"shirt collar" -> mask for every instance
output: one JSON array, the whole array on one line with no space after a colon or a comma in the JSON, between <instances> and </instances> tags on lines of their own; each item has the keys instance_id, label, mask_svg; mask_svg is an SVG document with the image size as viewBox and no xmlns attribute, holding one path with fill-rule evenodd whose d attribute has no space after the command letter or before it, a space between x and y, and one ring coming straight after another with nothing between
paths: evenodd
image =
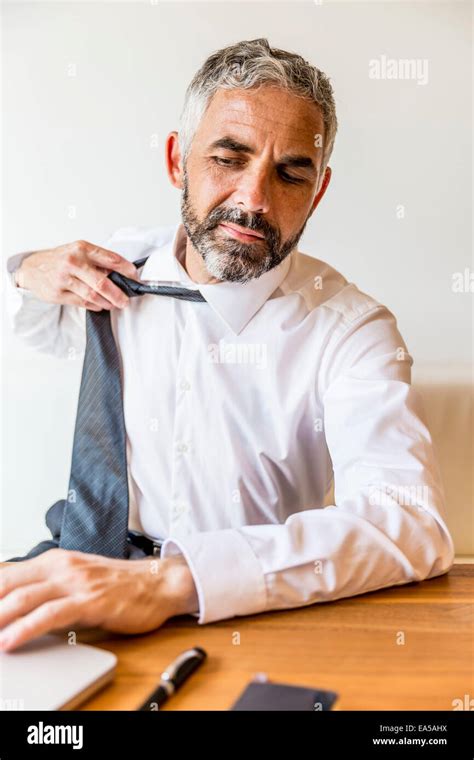
<instances>
[{"instance_id":1,"label":"shirt collar","mask_svg":"<svg viewBox=\"0 0 474 760\"><path fill-rule=\"evenodd\" d=\"M288 254L281 263L266 273L245 283L223 282L208 284L198 284L191 279L181 263L184 259L187 238L184 226L181 222L175 228L171 239L164 245L158 248L152 248L141 272L141 280L161 280L177 282L188 288L198 289L213 309L235 334L239 334L282 282L288 273L293 253Z\"/></svg>"}]
</instances>

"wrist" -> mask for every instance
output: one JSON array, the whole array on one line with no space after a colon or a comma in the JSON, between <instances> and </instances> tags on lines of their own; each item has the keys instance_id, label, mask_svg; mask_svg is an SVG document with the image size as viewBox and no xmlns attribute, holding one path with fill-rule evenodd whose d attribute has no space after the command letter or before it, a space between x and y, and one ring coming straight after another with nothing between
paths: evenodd
<instances>
[{"instance_id":1,"label":"wrist","mask_svg":"<svg viewBox=\"0 0 474 760\"><path fill-rule=\"evenodd\" d=\"M29 289L29 284L27 281L27 271L30 266L30 262L28 261L35 252L29 252L23 257L18 266L13 272L13 278L15 283L17 287L24 289Z\"/></svg>"},{"instance_id":2,"label":"wrist","mask_svg":"<svg viewBox=\"0 0 474 760\"><path fill-rule=\"evenodd\" d=\"M13 272L13 277L16 287L25 288L24 279L24 273L21 269L21 265Z\"/></svg>"},{"instance_id":3,"label":"wrist","mask_svg":"<svg viewBox=\"0 0 474 760\"><path fill-rule=\"evenodd\" d=\"M164 579L165 593L169 601L171 610L170 617L177 615L191 614L199 612L199 603L196 588L192 574L184 557L180 555L165 558L160 561Z\"/></svg>"},{"instance_id":4,"label":"wrist","mask_svg":"<svg viewBox=\"0 0 474 760\"><path fill-rule=\"evenodd\" d=\"M23 254L16 269L12 272L13 280L16 286L20 288L29 290L31 287L31 277L28 276L28 271L33 271L38 264L36 253L43 253L43 251L30 251Z\"/></svg>"}]
</instances>

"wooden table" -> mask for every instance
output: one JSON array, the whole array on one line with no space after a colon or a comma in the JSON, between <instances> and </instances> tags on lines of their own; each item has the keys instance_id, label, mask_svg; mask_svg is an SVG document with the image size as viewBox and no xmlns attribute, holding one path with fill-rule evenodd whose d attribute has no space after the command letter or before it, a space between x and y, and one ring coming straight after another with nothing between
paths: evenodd
<instances>
[{"instance_id":1,"label":"wooden table","mask_svg":"<svg viewBox=\"0 0 474 760\"><path fill-rule=\"evenodd\" d=\"M208 660L163 709L182 710L228 710L248 682L258 673L265 672L270 680L335 690L341 696L335 706L342 710L453 710L453 700L474 698L474 565L454 565L449 574L427 581L400 586L335 602L314 604L308 607L235 618L201 626L190 616L175 618L153 633L130 637L109 634L97 630L81 631L78 640L113 651L119 658L115 681L82 705L85 710L135 710L157 684L161 671L183 650L198 644L208 652Z\"/></svg>"}]
</instances>

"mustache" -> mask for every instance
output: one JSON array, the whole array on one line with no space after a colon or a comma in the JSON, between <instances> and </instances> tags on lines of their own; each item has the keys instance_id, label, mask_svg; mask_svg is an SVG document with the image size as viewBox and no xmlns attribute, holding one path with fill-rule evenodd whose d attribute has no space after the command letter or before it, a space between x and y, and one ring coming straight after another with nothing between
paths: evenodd
<instances>
[{"instance_id":1,"label":"mustache","mask_svg":"<svg viewBox=\"0 0 474 760\"><path fill-rule=\"evenodd\" d=\"M205 222L205 229L208 231L215 229L219 224L229 222L249 229L250 230L263 234L266 241L272 241L277 242L280 236L277 230L276 230L261 217L248 215L238 210L215 208L208 216Z\"/></svg>"}]
</instances>

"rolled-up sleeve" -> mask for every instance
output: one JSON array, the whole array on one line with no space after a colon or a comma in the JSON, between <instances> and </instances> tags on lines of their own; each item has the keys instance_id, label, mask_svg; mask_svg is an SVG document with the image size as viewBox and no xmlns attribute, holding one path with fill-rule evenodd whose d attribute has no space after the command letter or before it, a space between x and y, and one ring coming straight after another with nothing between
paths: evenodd
<instances>
[{"instance_id":1,"label":"rolled-up sleeve","mask_svg":"<svg viewBox=\"0 0 474 760\"><path fill-rule=\"evenodd\" d=\"M185 556L195 581L199 600L199 624L231 617L325 602L441 575L449 570L454 560L454 546L445 521L444 494L433 444L425 419L422 399L411 383L411 366L413 362L390 311L380 305L335 331L326 353L320 377L316 378L324 410L324 432L334 471L334 504L293 513L283 524L255 525L198 533L179 539L170 537L163 546L163 556L179 552Z\"/></svg>"}]
</instances>

